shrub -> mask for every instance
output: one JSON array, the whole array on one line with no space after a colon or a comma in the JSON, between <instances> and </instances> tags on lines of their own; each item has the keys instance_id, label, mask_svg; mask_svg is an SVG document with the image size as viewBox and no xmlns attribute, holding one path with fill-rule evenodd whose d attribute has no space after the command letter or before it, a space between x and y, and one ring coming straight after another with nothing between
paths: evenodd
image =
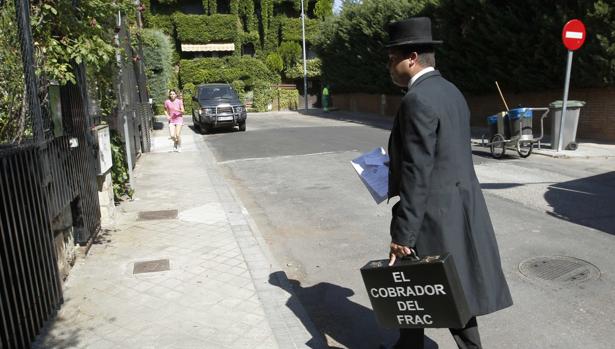
<instances>
[{"instance_id":1,"label":"shrub","mask_svg":"<svg viewBox=\"0 0 615 349\"><path fill-rule=\"evenodd\" d=\"M277 52L274 52L269 54L266 58L265 62L268 68L273 72L279 73L283 70L284 66L283 60Z\"/></svg>"},{"instance_id":2,"label":"shrub","mask_svg":"<svg viewBox=\"0 0 615 349\"><path fill-rule=\"evenodd\" d=\"M183 87L181 91L182 95L182 99L184 106L185 111L184 115L191 115L192 113L192 97L195 89L195 85L191 83L186 83Z\"/></svg>"},{"instance_id":3,"label":"shrub","mask_svg":"<svg viewBox=\"0 0 615 349\"><path fill-rule=\"evenodd\" d=\"M283 18L281 22L281 41L291 41L302 42L302 24L300 18ZM319 21L317 20L306 18L305 23L305 33L306 41L311 43L315 42L320 33Z\"/></svg>"},{"instance_id":4,"label":"shrub","mask_svg":"<svg viewBox=\"0 0 615 349\"><path fill-rule=\"evenodd\" d=\"M283 62L283 66L285 71L290 69L298 62L301 60L302 50L301 46L295 42L283 42L278 49L278 53L281 58Z\"/></svg>"},{"instance_id":5,"label":"shrub","mask_svg":"<svg viewBox=\"0 0 615 349\"><path fill-rule=\"evenodd\" d=\"M273 99L275 95L275 92L270 83L259 82L254 86L253 97L253 107L257 110L255 111L261 112L268 111L270 106L272 105Z\"/></svg>"},{"instance_id":6,"label":"shrub","mask_svg":"<svg viewBox=\"0 0 615 349\"><path fill-rule=\"evenodd\" d=\"M297 89L282 89L278 88L275 92L275 94L278 100L278 108L281 110L298 110L299 92Z\"/></svg>"},{"instance_id":7,"label":"shrub","mask_svg":"<svg viewBox=\"0 0 615 349\"><path fill-rule=\"evenodd\" d=\"M236 15L215 14L210 16L204 15L190 15L177 13L173 16L173 20L176 27L177 37L180 42L186 44L205 44L213 42L234 42L238 41L240 32L239 27L239 21Z\"/></svg>"},{"instance_id":8,"label":"shrub","mask_svg":"<svg viewBox=\"0 0 615 349\"><path fill-rule=\"evenodd\" d=\"M317 58L307 60L306 64L307 72L307 78L315 78L320 77L322 73L321 70L321 60ZM291 79L297 79L302 78L304 73L303 66L302 62L299 62L285 72L285 77Z\"/></svg>"},{"instance_id":9,"label":"shrub","mask_svg":"<svg viewBox=\"0 0 615 349\"><path fill-rule=\"evenodd\" d=\"M258 59L251 57L244 57L231 56L222 58L203 58L188 60L181 60L179 76L181 84L192 83L196 85L204 83L208 83L221 82L230 83L237 80L242 80L245 84L246 90L251 90L257 82L278 83L280 79L279 75L271 72L263 62Z\"/></svg>"},{"instance_id":10,"label":"shrub","mask_svg":"<svg viewBox=\"0 0 615 349\"><path fill-rule=\"evenodd\" d=\"M174 35L174 28L173 19L171 15L166 15L161 14L157 15L148 15L144 17L145 26L149 28L154 28L162 30L166 34L172 36Z\"/></svg>"},{"instance_id":11,"label":"shrub","mask_svg":"<svg viewBox=\"0 0 615 349\"><path fill-rule=\"evenodd\" d=\"M173 48L171 47L170 38L161 31L154 29L144 29L142 33L143 55L143 61L145 65L145 71L147 78L147 86L150 96L153 100L156 106L163 104L167 96L167 90L173 86L173 77L174 73L172 65L172 58Z\"/></svg>"}]
</instances>

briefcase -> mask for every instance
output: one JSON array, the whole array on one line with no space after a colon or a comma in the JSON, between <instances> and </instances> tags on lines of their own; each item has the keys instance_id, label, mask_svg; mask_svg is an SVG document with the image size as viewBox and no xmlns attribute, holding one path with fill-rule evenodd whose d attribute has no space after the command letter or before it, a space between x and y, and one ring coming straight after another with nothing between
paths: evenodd
<instances>
[{"instance_id":1,"label":"briefcase","mask_svg":"<svg viewBox=\"0 0 615 349\"><path fill-rule=\"evenodd\" d=\"M388 266L388 260L381 260L371 261L361 268L361 273L374 311L381 326L391 328L464 328L471 317L468 305L456 269L453 258L448 252L442 255L423 257L417 260L403 259L392 266Z\"/></svg>"}]
</instances>

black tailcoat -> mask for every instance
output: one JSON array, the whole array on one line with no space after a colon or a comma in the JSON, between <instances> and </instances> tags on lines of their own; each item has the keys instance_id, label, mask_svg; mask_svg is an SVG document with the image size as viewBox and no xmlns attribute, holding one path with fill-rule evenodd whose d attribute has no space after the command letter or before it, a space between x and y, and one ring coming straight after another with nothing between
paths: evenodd
<instances>
[{"instance_id":1,"label":"black tailcoat","mask_svg":"<svg viewBox=\"0 0 615 349\"><path fill-rule=\"evenodd\" d=\"M502 271L498 248L493 228L483 195L473 167L470 139L470 112L464 97L454 85L442 77L438 71L432 71L418 78L403 98L392 129L389 141L390 168L389 185L389 198L399 195L400 201L393 206L390 232L394 243L415 247L419 255L433 255L448 252L453 255L472 315L476 316L490 313L512 305L512 298Z\"/></svg>"}]
</instances>

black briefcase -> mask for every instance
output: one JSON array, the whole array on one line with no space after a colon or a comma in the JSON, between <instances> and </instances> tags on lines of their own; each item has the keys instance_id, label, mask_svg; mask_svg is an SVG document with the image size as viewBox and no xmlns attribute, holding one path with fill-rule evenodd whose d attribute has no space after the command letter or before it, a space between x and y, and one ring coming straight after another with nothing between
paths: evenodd
<instances>
[{"instance_id":1,"label":"black briefcase","mask_svg":"<svg viewBox=\"0 0 615 349\"><path fill-rule=\"evenodd\" d=\"M451 255L447 253L442 255L425 257L415 260L403 259L392 266L388 266L388 260L378 260L369 262L360 270L374 311L379 322L382 326L392 328L464 328L471 317L465 296Z\"/></svg>"}]
</instances>

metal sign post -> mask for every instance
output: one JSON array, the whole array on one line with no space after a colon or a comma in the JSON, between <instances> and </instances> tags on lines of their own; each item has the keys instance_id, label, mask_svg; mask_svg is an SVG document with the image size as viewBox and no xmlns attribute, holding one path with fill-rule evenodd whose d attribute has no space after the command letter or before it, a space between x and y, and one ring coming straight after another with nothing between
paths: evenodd
<instances>
[{"instance_id":1,"label":"metal sign post","mask_svg":"<svg viewBox=\"0 0 615 349\"><path fill-rule=\"evenodd\" d=\"M566 23L562 31L562 40L564 45L568 50L568 54L566 71L564 92L562 110L559 133L558 146L557 152L562 151L562 146L564 126L566 114L570 79L573 54L573 52L582 46L586 37L586 32L584 24L581 21L574 19Z\"/></svg>"},{"instance_id":2,"label":"metal sign post","mask_svg":"<svg viewBox=\"0 0 615 349\"><path fill-rule=\"evenodd\" d=\"M306 53L305 30L305 21L304 4L303 0L301 0L301 10L302 32L303 55L304 84L304 104L305 102L304 109L308 111L308 102L307 79L307 74Z\"/></svg>"}]
</instances>

